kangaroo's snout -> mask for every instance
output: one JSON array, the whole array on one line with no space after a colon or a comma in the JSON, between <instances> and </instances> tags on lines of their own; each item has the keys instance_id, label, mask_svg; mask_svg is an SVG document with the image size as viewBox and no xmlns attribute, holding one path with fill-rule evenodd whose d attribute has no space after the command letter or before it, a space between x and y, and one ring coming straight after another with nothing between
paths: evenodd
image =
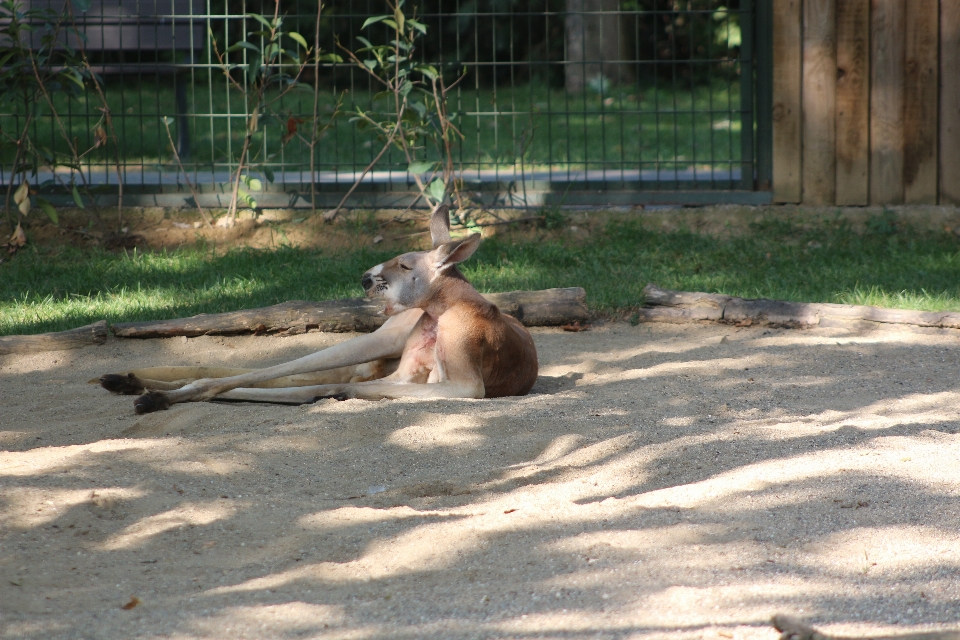
<instances>
[{"instance_id":1,"label":"kangaroo's snout","mask_svg":"<svg viewBox=\"0 0 960 640\"><path fill-rule=\"evenodd\" d=\"M372 288L374 283L373 279L368 273L364 273L361 280L361 285L364 291L368 291Z\"/></svg>"}]
</instances>

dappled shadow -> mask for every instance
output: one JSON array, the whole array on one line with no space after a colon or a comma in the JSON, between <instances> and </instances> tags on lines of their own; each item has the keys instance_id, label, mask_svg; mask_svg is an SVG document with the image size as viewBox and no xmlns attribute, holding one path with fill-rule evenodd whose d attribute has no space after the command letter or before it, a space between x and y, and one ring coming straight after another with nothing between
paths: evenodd
<instances>
[{"instance_id":1,"label":"dappled shadow","mask_svg":"<svg viewBox=\"0 0 960 640\"><path fill-rule=\"evenodd\" d=\"M954 624L960 567L960 450L956 336L935 333L850 335L837 331L781 331L724 326L613 326L586 333L536 332L543 374L530 397L473 401L325 401L305 407L196 403L135 417L129 400L81 384L104 370L149 364L276 362L339 338L327 336L112 342L101 348L0 360L0 570L0 620L9 637L71 637L94 627L100 637L302 637L355 634L371 637L693 637L774 637L765 622L775 610L798 613L821 624ZM120 609L133 595L142 603L131 610Z\"/></svg>"}]
</instances>

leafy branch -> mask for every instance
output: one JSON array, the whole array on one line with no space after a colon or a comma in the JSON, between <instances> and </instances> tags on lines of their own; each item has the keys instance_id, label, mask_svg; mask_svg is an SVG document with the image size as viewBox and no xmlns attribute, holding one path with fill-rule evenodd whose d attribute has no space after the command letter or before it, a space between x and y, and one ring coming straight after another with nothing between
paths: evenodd
<instances>
[{"instance_id":1,"label":"leafy branch","mask_svg":"<svg viewBox=\"0 0 960 640\"><path fill-rule=\"evenodd\" d=\"M415 11L409 18L403 11L404 0L385 0L390 13L368 18L363 25L363 30L381 23L393 30L393 39L387 44L374 44L362 35L356 38L363 46L354 52L337 41L337 45L355 66L375 80L384 89L374 96L374 101L387 100L392 102L392 110L384 113L357 108L351 120L359 130L372 129L382 143L380 151L359 176L337 207L325 214L325 220L333 220L355 190L392 146L404 153L408 169L419 189L419 197L425 197L430 204L441 204L451 188L456 189L454 161L454 144L464 136L452 122L457 116L448 112L446 95L465 77L465 70L450 86L446 85L440 72L432 65L421 63L415 59L416 41L427 33L427 27L416 19ZM425 149L428 141L432 143L441 161L427 161Z\"/></svg>"},{"instance_id":2,"label":"leafy branch","mask_svg":"<svg viewBox=\"0 0 960 640\"><path fill-rule=\"evenodd\" d=\"M48 167L53 175L52 182L58 182L70 191L79 206L83 207L74 178L78 174L85 190L87 186L80 162L85 155L102 144L105 137L100 121L94 127L94 146L81 154L58 114L51 97L51 93L65 93L69 99L79 94L91 78L76 51L69 44L70 36L80 40L76 27L64 27L65 19L72 16L68 0L59 14L48 8L25 8L19 0L1 0L0 6L0 63L0 100L10 100L21 108L25 123L14 132L0 130L0 148L13 146L14 160L5 198L4 208L9 225L14 228L14 219L11 215L11 198L18 209L14 239L23 237L21 223L32 208L30 177L38 179L40 167ZM60 135L70 151L70 159L63 163L54 150L41 145L31 136L36 121L42 115L44 106L48 109ZM37 195L37 203L54 223L59 223L56 211L47 200ZM67 185L55 169L59 166L71 168L71 179ZM99 217L93 212L90 217L101 227Z\"/></svg>"},{"instance_id":3,"label":"leafy branch","mask_svg":"<svg viewBox=\"0 0 960 640\"><path fill-rule=\"evenodd\" d=\"M269 17L254 13L245 14L260 25L260 29L247 34L247 38L234 44L221 53L211 31L212 50L230 86L244 94L249 101L243 144L232 181L232 193L228 211L231 221L235 220L238 200L242 198L248 206L255 207L256 203L248 193L240 187L243 183L249 190L258 190L263 186L260 181L247 175L247 170L259 153L251 153L253 138L259 133L265 116L272 113L271 108L286 95L300 86L299 80L304 70L312 63L315 70L321 61L337 61L339 56L321 53L318 46L319 34L315 39L315 46L311 48L303 36L294 31L285 31L283 27L284 18L280 14L280 0L274 0L274 13ZM287 120L289 137L296 133L298 121L291 118ZM263 162L260 169L268 181L273 181L273 173ZM245 62L231 62L232 54L240 54ZM315 146L318 134L315 120L312 141ZM317 11L318 26L323 5ZM278 89L276 93L268 94L270 88ZM291 138L284 136L285 142ZM290 135L291 122L293 131Z\"/></svg>"}]
</instances>

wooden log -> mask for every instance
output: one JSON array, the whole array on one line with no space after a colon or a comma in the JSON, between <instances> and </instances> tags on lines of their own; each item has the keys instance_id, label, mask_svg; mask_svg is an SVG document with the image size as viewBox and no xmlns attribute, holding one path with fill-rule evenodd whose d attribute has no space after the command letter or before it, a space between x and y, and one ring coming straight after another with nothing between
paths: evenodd
<instances>
[{"instance_id":1,"label":"wooden log","mask_svg":"<svg viewBox=\"0 0 960 640\"><path fill-rule=\"evenodd\" d=\"M485 298L499 307L501 311L513 316L526 326L557 326L590 320L590 314L585 304L585 289L578 287L530 291L523 291L483 294Z\"/></svg>"},{"instance_id":2,"label":"wooden log","mask_svg":"<svg viewBox=\"0 0 960 640\"><path fill-rule=\"evenodd\" d=\"M803 4L803 72L802 103L803 107L802 126L802 200L805 205L834 205L836 197L836 90L837 66L836 29L836 0L805 0Z\"/></svg>"},{"instance_id":3,"label":"wooden log","mask_svg":"<svg viewBox=\"0 0 960 640\"><path fill-rule=\"evenodd\" d=\"M957 142L960 138L960 57L960 2L952 1L940 2L940 86L939 161L940 170L939 191L939 202L943 205L960 204L960 146Z\"/></svg>"},{"instance_id":4,"label":"wooden log","mask_svg":"<svg viewBox=\"0 0 960 640\"><path fill-rule=\"evenodd\" d=\"M837 0L837 66L836 111L836 205L860 206L868 204L869 184L869 75L870 71L869 16L870 0Z\"/></svg>"},{"instance_id":5,"label":"wooden log","mask_svg":"<svg viewBox=\"0 0 960 640\"><path fill-rule=\"evenodd\" d=\"M268 307L216 314L206 314L178 319L114 324L111 329L118 338L158 338L179 336L224 335L260 333L292 335L312 331L345 332L370 332L379 327L386 319L380 312L382 305L362 298L324 301L292 301ZM559 288L546 290L483 294L486 298L495 304L505 313L512 315L528 326L549 326L589 320L589 313L585 305L585 291L581 288Z\"/></svg>"},{"instance_id":6,"label":"wooden log","mask_svg":"<svg viewBox=\"0 0 960 640\"><path fill-rule=\"evenodd\" d=\"M95 323L67 331L30 335L17 335L0 337L0 355L34 353L38 352L73 349L96 344L102 344L106 341L108 334L106 319Z\"/></svg>"},{"instance_id":7,"label":"wooden log","mask_svg":"<svg viewBox=\"0 0 960 640\"><path fill-rule=\"evenodd\" d=\"M706 321L719 322L723 320L723 309L714 307L704 306L706 307L658 307L641 309L637 311L638 320L644 322L658 322L681 323L700 321Z\"/></svg>"},{"instance_id":8,"label":"wooden log","mask_svg":"<svg viewBox=\"0 0 960 640\"><path fill-rule=\"evenodd\" d=\"M707 320L738 324L764 324L799 327L806 326L874 326L885 324L960 329L960 313L886 309L868 306L780 301L764 299L745 299L726 295L665 290L649 283L644 289L646 308L639 315L640 320L676 322Z\"/></svg>"},{"instance_id":9,"label":"wooden log","mask_svg":"<svg viewBox=\"0 0 960 640\"><path fill-rule=\"evenodd\" d=\"M938 112L939 0L911 0L906 16L904 87L904 201L908 204L937 204Z\"/></svg>"},{"instance_id":10,"label":"wooden log","mask_svg":"<svg viewBox=\"0 0 960 640\"><path fill-rule=\"evenodd\" d=\"M815 305L786 301L761 299L753 300L737 298L733 298L724 306L723 321L736 324L766 324L782 326L815 326L820 323L819 308Z\"/></svg>"},{"instance_id":11,"label":"wooden log","mask_svg":"<svg viewBox=\"0 0 960 640\"><path fill-rule=\"evenodd\" d=\"M697 308L704 307L722 310L731 297L726 295L695 292L685 292L662 289L651 283L643 289L646 304L652 306L664 306L682 308Z\"/></svg>"},{"instance_id":12,"label":"wooden log","mask_svg":"<svg viewBox=\"0 0 960 640\"><path fill-rule=\"evenodd\" d=\"M801 201L802 154L801 124L802 66L802 0L773 0L773 63L774 67L773 90L773 201L780 203L797 203Z\"/></svg>"},{"instance_id":13,"label":"wooden log","mask_svg":"<svg viewBox=\"0 0 960 640\"><path fill-rule=\"evenodd\" d=\"M903 126L904 92L904 46L905 0L871 0L871 111L870 134L871 153L870 164L870 203L876 205L902 204L904 197L904 133Z\"/></svg>"},{"instance_id":14,"label":"wooden log","mask_svg":"<svg viewBox=\"0 0 960 640\"><path fill-rule=\"evenodd\" d=\"M773 616L772 625L781 633L780 640L960 640L960 631L953 630L886 635L875 635L855 637L849 636L836 636L825 634L795 618L781 614Z\"/></svg>"},{"instance_id":15,"label":"wooden log","mask_svg":"<svg viewBox=\"0 0 960 640\"><path fill-rule=\"evenodd\" d=\"M351 331L370 332L380 326L386 318L377 315L381 307L360 298L319 302L291 301L267 307L215 314L202 314L192 317L166 320L122 323L114 323L111 328L116 337L129 338L160 338L180 336L194 337L204 335L230 335L250 333L302 333L313 330L336 332L347 332Z\"/></svg>"},{"instance_id":16,"label":"wooden log","mask_svg":"<svg viewBox=\"0 0 960 640\"><path fill-rule=\"evenodd\" d=\"M899 324L926 327L960 329L960 313L952 312L931 312L911 310L886 309L868 306L831 304L810 304L806 306L816 307L816 311L820 319L819 324L825 325L828 320L854 320L880 324Z\"/></svg>"}]
</instances>

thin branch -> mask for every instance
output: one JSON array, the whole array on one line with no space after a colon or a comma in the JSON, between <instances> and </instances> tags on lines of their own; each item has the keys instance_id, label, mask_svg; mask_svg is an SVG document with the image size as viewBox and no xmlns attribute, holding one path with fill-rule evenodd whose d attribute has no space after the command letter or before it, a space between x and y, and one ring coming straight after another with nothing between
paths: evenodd
<instances>
[{"instance_id":1,"label":"thin branch","mask_svg":"<svg viewBox=\"0 0 960 640\"><path fill-rule=\"evenodd\" d=\"M89 75L101 103L100 108L114 142L115 160L115 168L118 185L118 226L122 226L123 198L123 188L124 182L122 174L119 141L112 119L112 114L99 82L94 73L87 57L82 37L78 37L77 40L82 62ZM67 0L64 5L74 29L78 31L71 3Z\"/></svg>"},{"instance_id":2,"label":"thin branch","mask_svg":"<svg viewBox=\"0 0 960 640\"><path fill-rule=\"evenodd\" d=\"M12 196L15 177L18 175L17 168L26 138L32 119L32 110L29 110L26 119L24 129L19 138L16 142L17 148L15 155L9 184L7 189L4 207L7 218L11 229L15 228L10 213L10 200ZM18 224L19 222L19 213L18 215Z\"/></svg>"},{"instance_id":3,"label":"thin branch","mask_svg":"<svg viewBox=\"0 0 960 640\"><path fill-rule=\"evenodd\" d=\"M382 78L365 65L356 56L351 50L343 46L339 41L339 37L335 41L336 46L342 50L356 63L358 67L365 71L378 82L392 90L390 82Z\"/></svg>"},{"instance_id":4,"label":"thin branch","mask_svg":"<svg viewBox=\"0 0 960 640\"><path fill-rule=\"evenodd\" d=\"M393 139L398 128L394 128L381 150L373 160L364 170L344 196L336 208L324 214L324 219L329 222L335 219L347 200L361 183L366 174L376 165L393 143Z\"/></svg>"},{"instance_id":5,"label":"thin branch","mask_svg":"<svg viewBox=\"0 0 960 640\"><path fill-rule=\"evenodd\" d=\"M208 215L201 204L199 196L190 179L186 170L183 165L170 131L169 125L165 118L161 120L163 124L173 153L178 165L184 176L198 210L205 223L208 228L212 228L211 221Z\"/></svg>"},{"instance_id":6,"label":"thin branch","mask_svg":"<svg viewBox=\"0 0 960 640\"><path fill-rule=\"evenodd\" d=\"M67 145L75 162L74 170L79 174L82 185L89 198L94 209L91 216L100 228L105 226L96 212L96 204L88 184L80 162L80 156L74 143L67 132L65 127L41 78L36 63L35 59L31 54L30 58L32 71L37 82L40 90L57 124L61 134Z\"/></svg>"},{"instance_id":7,"label":"thin branch","mask_svg":"<svg viewBox=\"0 0 960 640\"><path fill-rule=\"evenodd\" d=\"M321 0L317 0L317 12L315 28L314 51L314 65L313 63L314 74L313 119L311 129L311 140L309 145L310 151L310 170L311 200L312 214L316 216L316 178L315 167L316 163L315 152L315 146L319 136L317 131L319 96L319 80L320 28L321 14L323 5Z\"/></svg>"}]
</instances>

